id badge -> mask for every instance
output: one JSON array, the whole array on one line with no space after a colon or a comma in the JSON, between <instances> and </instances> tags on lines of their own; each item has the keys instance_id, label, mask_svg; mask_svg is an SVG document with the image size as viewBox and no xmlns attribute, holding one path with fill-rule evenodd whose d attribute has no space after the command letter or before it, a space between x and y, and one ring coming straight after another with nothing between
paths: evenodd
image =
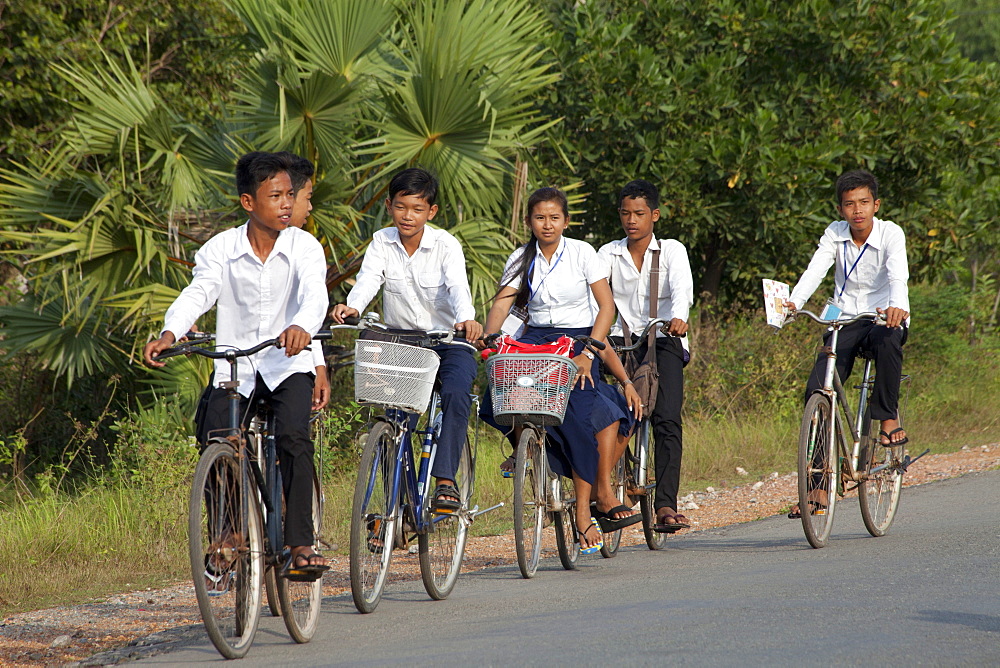
<instances>
[{"instance_id":1,"label":"id badge","mask_svg":"<svg viewBox=\"0 0 1000 668\"><path fill-rule=\"evenodd\" d=\"M838 319L842 312L840 308L834 304L833 300L829 300L820 316L824 320L834 320Z\"/></svg>"}]
</instances>

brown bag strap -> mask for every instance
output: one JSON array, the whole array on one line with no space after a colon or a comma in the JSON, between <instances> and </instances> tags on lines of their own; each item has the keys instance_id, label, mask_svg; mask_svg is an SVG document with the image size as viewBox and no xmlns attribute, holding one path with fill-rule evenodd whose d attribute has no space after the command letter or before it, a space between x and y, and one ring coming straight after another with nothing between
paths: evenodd
<instances>
[{"instance_id":1,"label":"brown bag strap","mask_svg":"<svg viewBox=\"0 0 1000 668\"><path fill-rule=\"evenodd\" d=\"M653 263L650 273L650 300L649 315L650 321L655 320L657 316L658 304L658 294L660 267L659 257L660 253L659 249L652 251ZM657 359L655 347L656 329L654 328L648 332L647 355L654 373L657 369Z\"/></svg>"}]
</instances>

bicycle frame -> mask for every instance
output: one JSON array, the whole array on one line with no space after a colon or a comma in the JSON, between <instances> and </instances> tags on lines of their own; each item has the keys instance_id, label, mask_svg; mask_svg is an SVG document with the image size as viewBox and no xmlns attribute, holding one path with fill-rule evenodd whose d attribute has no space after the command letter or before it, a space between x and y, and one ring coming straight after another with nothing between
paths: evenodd
<instances>
[{"instance_id":1,"label":"bicycle frame","mask_svg":"<svg viewBox=\"0 0 1000 668\"><path fill-rule=\"evenodd\" d=\"M830 433L831 443L837 442L842 460L846 467L841 467L842 475L856 483L863 482L864 472L858 468L861 445L861 439L869 396L874 385L874 380L872 372L873 360L866 358L861 381L855 388L860 390L857 412L852 411L839 375L836 371L837 345L839 334L843 324L836 323L830 325L831 336L828 343L824 348L827 359L823 387L817 391L829 397L835 417L830 423ZM846 421L853 444L849 450L846 441L847 433L844 429ZM837 438L838 427L842 437Z\"/></svg>"}]
</instances>

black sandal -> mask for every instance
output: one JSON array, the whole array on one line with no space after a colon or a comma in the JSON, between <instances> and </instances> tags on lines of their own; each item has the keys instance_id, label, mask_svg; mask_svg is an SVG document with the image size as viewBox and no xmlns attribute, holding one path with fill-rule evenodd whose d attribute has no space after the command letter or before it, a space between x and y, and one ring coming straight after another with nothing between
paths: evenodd
<instances>
[{"instance_id":1,"label":"black sandal","mask_svg":"<svg viewBox=\"0 0 1000 668\"><path fill-rule=\"evenodd\" d=\"M438 512L451 513L461 508L462 504L459 491L454 485L444 484L439 484L436 488L433 495L433 500L431 505L432 509Z\"/></svg>"},{"instance_id":2,"label":"black sandal","mask_svg":"<svg viewBox=\"0 0 1000 668\"><path fill-rule=\"evenodd\" d=\"M887 433L886 431L880 429L880 436L883 436L890 442L886 443L879 441L881 446L886 447L895 447L907 444L909 441L908 437L904 435L904 437L898 441L892 441L892 435L901 432L905 432L904 427L899 427Z\"/></svg>"},{"instance_id":3,"label":"black sandal","mask_svg":"<svg viewBox=\"0 0 1000 668\"><path fill-rule=\"evenodd\" d=\"M288 580L300 582L312 582L322 577L323 573L331 568L328 564L314 564L310 561L315 557L322 557L318 552L314 551L308 554L301 553L296 555L290 555L288 560L282 569L280 575ZM297 564L299 560L304 560L305 564L301 566Z\"/></svg>"}]
</instances>

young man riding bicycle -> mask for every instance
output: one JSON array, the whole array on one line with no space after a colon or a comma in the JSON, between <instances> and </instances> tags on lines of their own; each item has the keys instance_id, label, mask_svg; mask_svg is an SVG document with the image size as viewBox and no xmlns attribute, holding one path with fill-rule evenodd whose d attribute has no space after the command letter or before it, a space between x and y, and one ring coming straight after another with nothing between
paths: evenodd
<instances>
[{"instance_id":1,"label":"young man riding bicycle","mask_svg":"<svg viewBox=\"0 0 1000 668\"><path fill-rule=\"evenodd\" d=\"M394 225L375 233L368 247L356 281L344 304L337 304L330 313L335 322L343 323L345 317L357 317L385 285L383 301L384 322L392 328L424 331L456 328L464 331L468 341L482 337L483 327L476 321L461 243L447 231L427 226L437 213L438 182L428 171L412 167L395 175L391 180L385 205ZM439 512L451 512L461 508L462 502L455 481L471 409L471 392L476 373L476 360L469 348L444 344L434 347L441 359L438 375L440 381L443 416L441 434L432 473L438 482L431 506Z\"/></svg>"},{"instance_id":2,"label":"young man riding bicycle","mask_svg":"<svg viewBox=\"0 0 1000 668\"><path fill-rule=\"evenodd\" d=\"M907 340L909 319L908 272L905 236L899 224L874 217L881 205L876 177L864 170L852 170L841 175L836 181L837 209L843 219L831 223L826 229L808 266L785 304L791 310L802 308L824 278L832 264L836 264L832 309L847 316L874 311L885 316L885 325L868 320L856 322L841 328L837 346L837 371L842 381L846 382L858 353L872 355L876 370L875 385L871 403L871 417L881 422L880 443L887 447L904 446L908 441L907 434L899 423L898 400L903 354L902 347ZM827 357L821 352L807 384L806 399L822 386ZM798 517L799 508L795 506L788 517ZM818 504L825 505L825 499L815 499Z\"/></svg>"},{"instance_id":3,"label":"young man riding bicycle","mask_svg":"<svg viewBox=\"0 0 1000 668\"><path fill-rule=\"evenodd\" d=\"M314 364L312 354L305 350L322 324L329 303L325 285L326 263L322 247L312 235L291 225L295 196L287 160L273 154L256 152L242 156L236 166L236 182L241 204L249 218L246 224L214 235L196 254L192 280L167 311L161 336L144 347L143 358L150 367L164 366L155 356L173 345L213 304L217 306L216 345L247 349L264 340L279 337L282 349L270 348L252 357L252 363L238 367L241 411L248 422L253 413L247 409L253 399L268 398L277 420L277 441L286 505L285 541L292 551L284 572L317 577L329 567L325 558L314 550L313 504L314 448L310 438L309 415L313 400ZM216 387L208 398L201 433L229 427L227 391ZM216 378L228 378L228 362L220 359L216 365Z\"/></svg>"}]
</instances>

